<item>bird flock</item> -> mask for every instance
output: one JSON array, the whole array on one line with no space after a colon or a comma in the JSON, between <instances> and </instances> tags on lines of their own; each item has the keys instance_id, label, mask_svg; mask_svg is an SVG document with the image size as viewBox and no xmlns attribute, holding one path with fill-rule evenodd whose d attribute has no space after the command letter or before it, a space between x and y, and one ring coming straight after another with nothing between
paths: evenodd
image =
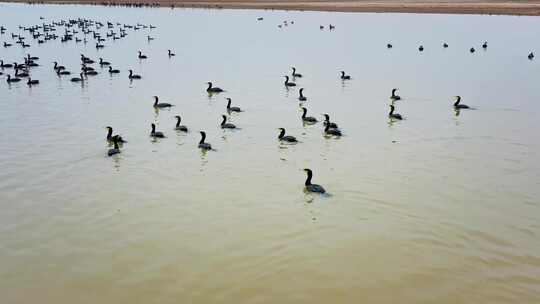
<instances>
[{"instance_id":1,"label":"bird flock","mask_svg":"<svg viewBox=\"0 0 540 304\"><path fill-rule=\"evenodd\" d=\"M104 23L89 19L82 18L45 22L43 16L40 23L29 27L19 26L18 30L23 32L6 35L7 28L0 26L0 36L11 37L12 42L2 41L3 48L13 47L17 45L24 49L31 47L30 39L39 44L50 43L57 41L61 43L93 43L98 50L107 47L106 42L125 38L132 31L138 31L142 29L154 30L155 26L138 23L134 25L109 22ZM60 78L74 74L70 81L76 83L86 83L91 77L100 74L92 65L98 65L111 75L121 73L120 69L114 69L112 63L101 58L95 60L80 53L80 71L70 70L56 61L51 63L53 72ZM38 57L27 54L21 61L9 63L0 58L0 75L6 74L6 80L8 84L19 82L25 77L28 87L39 85L39 80L30 78L32 69L40 66ZM106 142L113 147L106 151L109 157L121 154L123 146L127 141L118 134L114 134L112 126L107 126ZM300 87L298 98L302 112L300 119L303 124L313 125L320 122L317 118L309 116L305 103L308 99L304 94L305 89ZM339 137L343 135L337 123L331 121L330 115L325 113L323 122L322 134L327 137ZM401 114L396 113L396 102L403 99L397 94L397 87L391 90L388 119L392 121L405 119ZM287 88L297 86L297 81L301 81L304 76L293 66L290 73L283 76L285 80L282 84ZM312 183L313 171L306 168L305 192L326 193L324 187ZM287 134L285 129L280 127L277 139L282 144L298 144L296 137ZM197 147L204 151L215 151L210 143L206 142L206 131L200 130L200 138ZM153 104L148 104L156 109L168 109L174 107L172 103L160 102L159 96L153 96ZM244 112L239 106L232 106L232 99L227 97L225 110L228 114ZM222 115L219 127L225 130L237 129L236 125L229 122L227 115ZM175 115L176 123L172 129L178 132L189 132L189 128L181 123L182 119L180 115ZM209 81L205 90L210 95L225 93L224 89L215 86ZM156 130L156 125L151 123L149 136L153 138L166 138L165 132ZM456 95L453 107L457 113L461 110L473 108L461 103L461 97ZM141 75L136 74L132 69L128 69L127 77L130 81L143 79ZM338 76L341 81L351 81L354 79L344 71L339 71ZM139 50L134 56L141 61L148 60L148 56ZM177 55L168 49L166 54L162 55L171 58ZM144 38L149 42L156 39L148 35ZM423 52L425 46L419 45L418 51ZM485 41L480 47L487 49L488 45ZM394 46L389 42L386 47L391 50ZM528 56L531 61L534 55L531 51ZM284 21L283 26L295 23ZM449 48L448 44L444 41L443 48ZM469 53L474 53L476 48L472 47ZM329 29L334 30L335 26L330 24ZM256 20L262 21L262 16ZM13 75L7 72L13 70Z\"/></svg>"}]
</instances>

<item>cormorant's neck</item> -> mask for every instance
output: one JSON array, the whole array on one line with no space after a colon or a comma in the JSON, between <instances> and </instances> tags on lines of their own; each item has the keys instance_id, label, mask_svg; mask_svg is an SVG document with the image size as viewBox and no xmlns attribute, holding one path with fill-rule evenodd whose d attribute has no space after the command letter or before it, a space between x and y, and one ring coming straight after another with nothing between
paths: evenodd
<instances>
[{"instance_id":1,"label":"cormorant's neck","mask_svg":"<svg viewBox=\"0 0 540 304\"><path fill-rule=\"evenodd\" d=\"M151 133L155 133L155 125L153 125L151 126L152 130Z\"/></svg>"},{"instance_id":2,"label":"cormorant's neck","mask_svg":"<svg viewBox=\"0 0 540 304\"><path fill-rule=\"evenodd\" d=\"M302 118L305 118L307 113L307 111L304 107L303 110Z\"/></svg>"},{"instance_id":3,"label":"cormorant's neck","mask_svg":"<svg viewBox=\"0 0 540 304\"><path fill-rule=\"evenodd\" d=\"M228 99L227 107L229 110L231 103L231 99Z\"/></svg>"},{"instance_id":4,"label":"cormorant's neck","mask_svg":"<svg viewBox=\"0 0 540 304\"><path fill-rule=\"evenodd\" d=\"M206 136L203 132L201 135L201 139L199 143L199 144L203 144L205 141Z\"/></svg>"},{"instance_id":5,"label":"cormorant's neck","mask_svg":"<svg viewBox=\"0 0 540 304\"><path fill-rule=\"evenodd\" d=\"M179 117L177 117L177 120L176 127L179 127L180 126L181 118Z\"/></svg>"},{"instance_id":6,"label":"cormorant's neck","mask_svg":"<svg viewBox=\"0 0 540 304\"><path fill-rule=\"evenodd\" d=\"M112 130L113 129L109 128L108 129L107 139L110 139L112 136Z\"/></svg>"},{"instance_id":7,"label":"cormorant's neck","mask_svg":"<svg viewBox=\"0 0 540 304\"><path fill-rule=\"evenodd\" d=\"M226 122L226 117L222 117L223 121L222 119L221 125L224 125Z\"/></svg>"},{"instance_id":8,"label":"cormorant's neck","mask_svg":"<svg viewBox=\"0 0 540 304\"><path fill-rule=\"evenodd\" d=\"M300 97L304 97L303 94L303 90L301 90L299 91Z\"/></svg>"},{"instance_id":9,"label":"cormorant's neck","mask_svg":"<svg viewBox=\"0 0 540 304\"><path fill-rule=\"evenodd\" d=\"M285 130L282 129L280 132L279 136L278 136L280 139L284 137L285 133Z\"/></svg>"},{"instance_id":10,"label":"cormorant's neck","mask_svg":"<svg viewBox=\"0 0 540 304\"><path fill-rule=\"evenodd\" d=\"M119 149L118 141L116 139L114 142L114 149Z\"/></svg>"},{"instance_id":11,"label":"cormorant's neck","mask_svg":"<svg viewBox=\"0 0 540 304\"><path fill-rule=\"evenodd\" d=\"M454 106L458 106L460 102L461 99L459 98L457 98L456 103L455 101Z\"/></svg>"},{"instance_id":12,"label":"cormorant's neck","mask_svg":"<svg viewBox=\"0 0 540 304\"><path fill-rule=\"evenodd\" d=\"M391 109L389 115L393 115L394 111L394 107L391 107Z\"/></svg>"},{"instance_id":13,"label":"cormorant's neck","mask_svg":"<svg viewBox=\"0 0 540 304\"><path fill-rule=\"evenodd\" d=\"M308 171L307 174L307 178L305 182L305 186L307 186L311 185L312 175L312 173Z\"/></svg>"},{"instance_id":14,"label":"cormorant's neck","mask_svg":"<svg viewBox=\"0 0 540 304\"><path fill-rule=\"evenodd\" d=\"M208 87L207 90L211 90L212 86L212 83L208 83Z\"/></svg>"}]
</instances>

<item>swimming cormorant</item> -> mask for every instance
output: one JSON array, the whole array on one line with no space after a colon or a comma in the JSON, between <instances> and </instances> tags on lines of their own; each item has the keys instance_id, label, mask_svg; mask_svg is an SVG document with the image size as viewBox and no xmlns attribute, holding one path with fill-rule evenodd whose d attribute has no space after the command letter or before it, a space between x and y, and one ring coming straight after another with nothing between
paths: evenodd
<instances>
[{"instance_id":1,"label":"swimming cormorant","mask_svg":"<svg viewBox=\"0 0 540 304\"><path fill-rule=\"evenodd\" d=\"M110 157L117 154L121 153L120 148L119 150L118 140L114 138L113 139L112 141L114 145L114 148L109 149L107 154L108 154L109 158Z\"/></svg>"},{"instance_id":2,"label":"swimming cormorant","mask_svg":"<svg viewBox=\"0 0 540 304\"><path fill-rule=\"evenodd\" d=\"M299 93L299 101L306 101L307 99L303 94L303 92L304 88L300 88Z\"/></svg>"},{"instance_id":3,"label":"swimming cormorant","mask_svg":"<svg viewBox=\"0 0 540 304\"><path fill-rule=\"evenodd\" d=\"M297 85L293 82L289 82L289 76L285 76L287 75L284 76L286 80L285 80L284 84L286 87L290 87L295 86Z\"/></svg>"},{"instance_id":4,"label":"swimming cormorant","mask_svg":"<svg viewBox=\"0 0 540 304\"><path fill-rule=\"evenodd\" d=\"M150 136L156 138L163 138L165 137L163 133L155 130L156 128L156 127L154 123L152 123L151 126L152 130L151 131Z\"/></svg>"},{"instance_id":5,"label":"swimming cormorant","mask_svg":"<svg viewBox=\"0 0 540 304\"><path fill-rule=\"evenodd\" d=\"M84 78L83 77L83 73L80 73L80 78L78 77L74 77L69 80L72 82L83 82Z\"/></svg>"},{"instance_id":6,"label":"swimming cormorant","mask_svg":"<svg viewBox=\"0 0 540 304\"><path fill-rule=\"evenodd\" d=\"M329 114L323 114L323 115L325 118L325 120L323 124L326 125L327 125L331 128L338 128L338 125L336 123L330 122L330 118Z\"/></svg>"},{"instance_id":7,"label":"swimming cormorant","mask_svg":"<svg viewBox=\"0 0 540 304\"><path fill-rule=\"evenodd\" d=\"M294 67L292 67L292 76L295 77L302 78L303 76L302 74L298 73L296 73L296 68Z\"/></svg>"},{"instance_id":8,"label":"swimming cormorant","mask_svg":"<svg viewBox=\"0 0 540 304\"><path fill-rule=\"evenodd\" d=\"M218 87L213 87L213 86L212 82L207 82L208 86L209 87L205 90L209 93L217 93L224 92L224 90Z\"/></svg>"},{"instance_id":9,"label":"swimming cormorant","mask_svg":"<svg viewBox=\"0 0 540 304\"><path fill-rule=\"evenodd\" d=\"M395 92L399 89L395 88L393 90L392 88L392 93L390 99L392 99L394 101L401 100L401 97L400 96L395 94Z\"/></svg>"},{"instance_id":10,"label":"swimming cormorant","mask_svg":"<svg viewBox=\"0 0 540 304\"><path fill-rule=\"evenodd\" d=\"M140 79L143 78L139 75L135 74L134 75L132 70L131 70L129 70L129 76L128 74L129 79Z\"/></svg>"},{"instance_id":11,"label":"swimming cormorant","mask_svg":"<svg viewBox=\"0 0 540 304\"><path fill-rule=\"evenodd\" d=\"M111 74L117 74L121 72L117 69L113 69L112 66L109 66L108 72Z\"/></svg>"},{"instance_id":12,"label":"swimming cormorant","mask_svg":"<svg viewBox=\"0 0 540 304\"><path fill-rule=\"evenodd\" d=\"M306 168L306 169L303 170L307 173L307 178L305 182L305 189L307 192L318 193L324 194L326 191L322 186L316 184L312 184L311 182L312 178L313 175L312 170Z\"/></svg>"},{"instance_id":13,"label":"swimming cormorant","mask_svg":"<svg viewBox=\"0 0 540 304\"><path fill-rule=\"evenodd\" d=\"M211 150L212 148L210 143L206 143L205 141L206 137L206 133L204 131L200 131L201 137L200 141L199 142L198 147L204 150Z\"/></svg>"},{"instance_id":14,"label":"swimming cormorant","mask_svg":"<svg viewBox=\"0 0 540 304\"><path fill-rule=\"evenodd\" d=\"M396 113L394 113L395 108L394 105L390 105L390 109L391 109L388 115L390 117L388 118L394 119L401 120L403 119L401 115Z\"/></svg>"},{"instance_id":15,"label":"swimming cormorant","mask_svg":"<svg viewBox=\"0 0 540 304\"><path fill-rule=\"evenodd\" d=\"M233 106L231 106L231 102L232 102L231 98L226 98L227 100L227 111L232 112L242 112L242 111L239 107Z\"/></svg>"},{"instance_id":16,"label":"swimming cormorant","mask_svg":"<svg viewBox=\"0 0 540 304\"><path fill-rule=\"evenodd\" d=\"M455 109L467 109L471 108L469 106L464 104L460 104L461 100L461 96L455 96L456 100L456 101L453 105Z\"/></svg>"},{"instance_id":17,"label":"swimming cormorant","mask_svg":"<svg viewBox=\"0 0 540 304\"><path fill-rule=\"evenodd\" d=\"M168 108L173 106L172 104L168 103L158 103L159 99L158 96L153 96L155 100L153 106L156 108Z\"/></svg>"},{"instance_id":18,"label":"swimming cormorant","mask_svg":"<svg viewBox=\"0 0 540 304\"><path fill-rule=\"evenodd\" d=\"M175 125L175 130L179 131L188 132L188 128L184 125L180 125L181 121L181 117L178 115L175 116L175 117L177 120L176 127Z\"/></svg>"},{"instance_id":19,"label":"swimming cormorant","mask_svg":"<svg viewBox=\"0 0 540 304\"><path fill-rule=\"evenodd\" d=\"M303 112L302 117L301 115L302 121L303 121L307 123L316 123L318 121L315 117L307 116L306 117L307 112L307 108L303 107L301 107L301 108Z\"/></svg>"},{"instance_id":20,"label":"swimming cormorant","mask_svg":"<svg viewBox=\"0 0 540 304\"><path fill-rule=\"evenodd\" d=\"M347 75L346 75L344 71L341 71L341 76L339 77L343 80L350 80L351 78L351 76Z\"/></svg>"},{"instance_id":21,"label":"swimming cormorant","mask_svg":"<svg viewBox=\"0 0 540 304\"><path fill-rule=\"evenodd\" d=\"M227 119L226 115L222 115L222 119L223 119L220 125L222 129L234 129L237 127L233 124L225 122L227 121Z\"/></svg>"},{"instance_id":22,"label":"swimming cormorant","mask_svg":"<svg viewBox=\"0 0 540 304\"><path fill-rule=\"evenodd\" d=\"M278 134L278 139L281 141L289 142L290 143L294 143L298 142L296 138L293 136L285 135L285 131L286 132L284 128L279 128L280 132L279 136Z\"/></svg>"},{"instance_id":23,"label":"swimming cormorant","mask_svg":"<svg viewBox=\"0 0 540 304\"><path fill-rule=\"evenodd\" d=\"M339 129L335 128L330 128L330 125L328 124L326 124L324 128L324 130L325 134L335 136L341 136L342 134L342 133Z\"/></svg>"}]
</instances>

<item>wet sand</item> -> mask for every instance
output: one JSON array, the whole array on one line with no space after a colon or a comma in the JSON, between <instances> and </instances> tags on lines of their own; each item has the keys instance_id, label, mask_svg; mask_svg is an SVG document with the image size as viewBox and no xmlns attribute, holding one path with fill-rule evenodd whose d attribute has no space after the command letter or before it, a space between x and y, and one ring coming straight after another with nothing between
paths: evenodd
<instances>
[{"instance_id":1,"label":"wet sand","mask_svg":"<svg viewBox=\"0 0 540 304\"><path fill-rule=\"evenodd\" d=\"M510 15L540 15L540 1L525 0L521 1L498 1L494 0L488 1L463 0L453 1L430 1L406 0L402 1L390 0L367 0L334 1L328 0L312 1L292 0L288 1L278 0L259 0L241 1L227 0L199 1L195 0L187 1L176 1L120 0L110 1L76 0L60 0L28 1L8 0L7 2L42 3L71 4L120 5L192 7L248 9L268 9L291 10L356 12L429 13L464 14L487 14Z\"/></svg>"}]
</instances>

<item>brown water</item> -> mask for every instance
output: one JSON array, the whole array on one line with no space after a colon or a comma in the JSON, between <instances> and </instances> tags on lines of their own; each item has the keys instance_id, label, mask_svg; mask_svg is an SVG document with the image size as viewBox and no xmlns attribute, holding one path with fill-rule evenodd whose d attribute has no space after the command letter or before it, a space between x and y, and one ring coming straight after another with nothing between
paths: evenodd
<instances>
[{"instance_id":1,"label":"brown water","mask_svg":"<svg viewBox=\"0 0 540 304\"><path fill-rule=\"evenodd\" d=\"M128 31L127 39L105 42L106 48L97 52L93 44L50 42L24 50L18 46L0 49L0 58L13 62L28 53L40 57L41 66L32 70L32 76L42 83L30 89L23 83L9 85L0 81L0 292L3 303L495 303L540 303L540 172L538 60L527 61L528 52L540 49L539 18L525 17L418 15L104 8L84 6L33 6L0 4L0 21L9 29L0 41L11 41L10 32L19 33L18 25L31 25L69 17L157 25L155 30ZM296 81L305 89L310 116L328 112L346 134L340 139L324 139L321 124L302 126L296 89L284 90L282 77L294 64L305 77ZM83 86L55 77L50 61L58 60L73 71L79 67L79 54L110 60L123 74L111 77L106 72L91 78ZM129 141L118 157L107 158L104 126L111 125ZM241 130L223 132L218 125L225 108L225 96L246 111L230 118ZM329 196L308 195L303 192L304 167L315 170L314 182L326 186ZM387 114L391 87L400 87L397 109L407 120L389 124ZM302 143L284 147L277 142L277 127L284 127ZM198 131L204 129L216 150L202 155L197 148ZM451 105L453 95L462 95L464 103L476 108L456 116ZM177 105L172 110L155 111L152 107L152 94ZM175 114L180 114L191 133L179 135L173 130ZM209 98L204 82L211 80L228 91ZM152 141L148 135L152 121L168 138ZM130 67L144 79L130 83L125 74ZM342 84L337 75L342 68L354 79ZM150 57L146 62L137 60L136 51L140 49ZM336 31L319 30L319 24L336 24ZM294 20L296 24L277 28L283 20ZM178 56L169 60L165 50L172 49ZM490 44L486 52L479 47L485 39ZM419 44L426 46L423 54L416 51ZM451 45L447 50L440 47L444 40ZM478 50L473 55L467 51L472 45ZM147 33L157 38L148 44ZM387 41L395 46L386 50Z\"/></svg>"}]
</instances>

